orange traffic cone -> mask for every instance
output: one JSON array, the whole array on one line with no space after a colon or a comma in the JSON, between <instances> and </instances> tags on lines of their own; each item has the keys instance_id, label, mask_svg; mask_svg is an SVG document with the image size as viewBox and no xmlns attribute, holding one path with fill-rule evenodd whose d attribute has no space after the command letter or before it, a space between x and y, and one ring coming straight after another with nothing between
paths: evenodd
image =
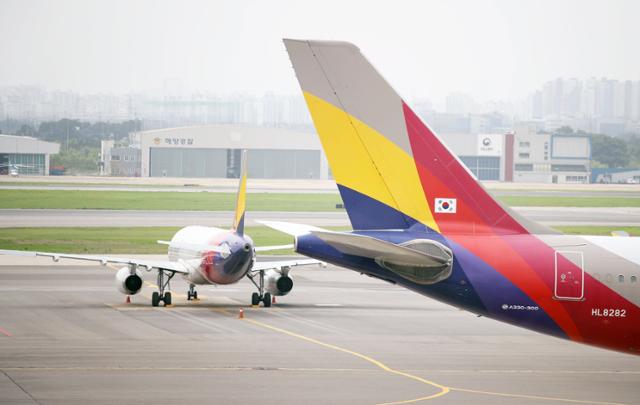
<instances>
[{"instance_id":1,"label":"orange traffic cone","mask_svg":"<svg viewBox=\"0 0 640 405\"><path fill-rule=\"evenodd\" d=\"M127 295L125 303L128 304L132 303L131 302L131 300L130 295Z\"/></svg>"},{"instance_id":2,"label":"orange traffic cone","mask_svg":"<svg viewBox=\"0 0 640 405\"><path fill-rule=\"evenodd\" d=\"M276 304L276 297L274 296L272 296L272 304Z\"/></svg>"},{"instance_id":3,"label":"orange traffic cone","mask_svg":"<svg viewBox=\"0 0 640 405\"><path fill-rule=\"evenodd\" d=\"M244 312L242 308L239 310L239 314L238 319L243 319L244 317Z\"/></svg>"}]
</instances>

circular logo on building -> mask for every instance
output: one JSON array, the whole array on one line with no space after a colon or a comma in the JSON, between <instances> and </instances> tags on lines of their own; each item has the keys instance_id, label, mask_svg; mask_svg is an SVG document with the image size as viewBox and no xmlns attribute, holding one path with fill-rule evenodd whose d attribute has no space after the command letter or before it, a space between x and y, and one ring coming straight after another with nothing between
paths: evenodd
<instances>
[{"instance_id":1,"label":"circular logo on building","mask_svg":"<svg viewBox=\"0 0 640 405\"><path fill-rule=\"evenodd\" d=\"M491 144L491 139L487 137L483 139L482 144L485 146L490 146Z\"/></svg>"},{"instance_id":2,"label":"circular logo on building","mask_svg":"<svg viewBox=\"0 0 640 405\"><path fill-rule=\"evenodd\" d=\"M158 137L155 137L153 141L155 145L159 145L161 141L162 140Z\"/></svg>"}]
</instances>

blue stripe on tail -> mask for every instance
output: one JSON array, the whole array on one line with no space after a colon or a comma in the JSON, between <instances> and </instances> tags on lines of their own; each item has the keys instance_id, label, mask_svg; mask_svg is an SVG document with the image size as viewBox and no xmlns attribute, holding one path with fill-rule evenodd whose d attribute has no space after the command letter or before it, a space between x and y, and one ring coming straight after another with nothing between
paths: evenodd
<instances>
[{"instance_id":1,"label":"blue stripe on tail","mask_svg":"<svg viewBox=\"0 0 640 405\"><path fill-rule=\"evenodd\" d=\"M378 229L408 229L417 223L416 220L387 205L347 187L337 184L353 229L355 230Z\"/></svg>"}]
</instances>

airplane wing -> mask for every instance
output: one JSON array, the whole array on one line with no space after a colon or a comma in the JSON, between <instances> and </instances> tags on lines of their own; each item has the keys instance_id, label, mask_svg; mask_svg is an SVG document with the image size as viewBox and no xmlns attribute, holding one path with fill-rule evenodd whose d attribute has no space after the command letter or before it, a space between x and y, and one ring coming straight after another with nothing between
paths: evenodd
<instances>
[{"instance_id":1,"label":"airplane wing","mask_svg":"<svg viewBox=\"0 0 640 405\"><path fill-rule=\"evenodd\" d=\"M289 268L299 266L309 265L316 264L321 265L325 263L318 260L312 259L293 259L295 260L275 261L268 261L258 262L254 263L251 271L255 272L274 269L278 269Z\"/></svg>"},{"instance_id":2,"label":"airplane wing","mask_svg":"<svg viewBox=\"0 0 640 405\"><path fill-rule=\"evenodd\" d=\"M257 221L264 225L296 237L308 234L312 234L345 254L407 264L413 263L422 266L440 266L449 265L452 259L450 253L440 245L433 242L424 241L425 244L431 244L429 251L421 251L405 246L395 244L368 236L347 232L336 232L307 225L283 222L267 221Z\"/></svg>"},{"instance_id":3,"label":"airplane wing","mask_svg":"<svg viewBox=\"0 0 640 405\"><path fill-rule=\"evenodd\" d=\"M63 259L81 260L99 262L103 265L110 263L133 265L143 267L148 271L155 269L167 270L173 272L187 274L189 273L190 263L183 261L176 262L165 260L152 260L129 258L123 258L106 256L90 255L81 255L60 253L27 251L7 250L0 250L0 254L7 255L33 257L50 257L56 262Z\"/></svg>"}]
</instances>

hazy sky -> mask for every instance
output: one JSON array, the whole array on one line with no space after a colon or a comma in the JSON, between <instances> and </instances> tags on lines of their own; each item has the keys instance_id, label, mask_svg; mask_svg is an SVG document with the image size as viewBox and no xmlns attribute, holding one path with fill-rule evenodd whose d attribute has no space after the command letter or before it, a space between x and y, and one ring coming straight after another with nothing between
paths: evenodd
<instances>
[{"instance_id":1,"label":"hazy sky","mask_svg":"<svg viewBox=\"0 0 640 405\"><path fill-rule=\"evenodd\" d=\"M339 39L354 42L394 86L407 98L424 97L437 100L452 92L465 92L480 100L520 98L553 77L605 77L640 80L640 1L509 0L501 1L461 0L417 1L280 0L248 1L148 0L63 1L0 0L0 85L39 84L51 89L66 89L81 92L122 93L161 88L166 79L181 82L188 91L259 94L270 91L291 94L299 91L281 38Z\"/></svg>"}]
</instances>

